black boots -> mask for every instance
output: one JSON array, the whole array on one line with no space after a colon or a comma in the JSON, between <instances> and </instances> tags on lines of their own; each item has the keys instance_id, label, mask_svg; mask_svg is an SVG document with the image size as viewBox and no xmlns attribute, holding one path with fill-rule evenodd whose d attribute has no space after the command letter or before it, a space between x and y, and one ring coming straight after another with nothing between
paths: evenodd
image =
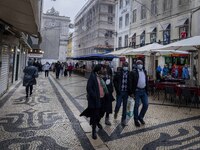
<instances>
[{"instance_id":1,"label":"black boots","mask_svg":"<svg viewBox=\"0 0 200 150\"><path fill-rule=\"evenodd\" d=\"M96 129L96 125L92 125L92 137L95 141L97 138Z\"/></svg>"}]
</instances>

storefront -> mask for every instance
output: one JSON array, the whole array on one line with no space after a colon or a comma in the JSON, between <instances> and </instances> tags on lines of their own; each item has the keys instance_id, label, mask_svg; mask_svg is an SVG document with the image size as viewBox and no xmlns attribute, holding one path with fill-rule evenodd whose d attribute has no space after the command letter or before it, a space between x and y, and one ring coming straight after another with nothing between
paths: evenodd
<instances>
[{"instance_id":1,"label":"storefront","mask_svg":"<svg viewBox=\"0 0 200 150\"><path fill-rule=\"evenodd\" d=\"M189 67L190 65L190 55L188 54L173 54L170 56L164 56L165 60L165 64L167 64L169 68L170 72L171 72L175 64L178 68L179 72L179 77L181 77L182 71L182 67L187 64Z\"/></svg>"},{"instance_id":2,"label":"storefront","mask_svg":"<svg viewBox=\"0 0 200 150\"><path fill-rule=\"evenodd\" d=\"M8 88L8 81L9 65L9 49L7 45L0 45L0 84L1 82L0 89L0 95L4 94Z\"/></svg>"}]
</instances>

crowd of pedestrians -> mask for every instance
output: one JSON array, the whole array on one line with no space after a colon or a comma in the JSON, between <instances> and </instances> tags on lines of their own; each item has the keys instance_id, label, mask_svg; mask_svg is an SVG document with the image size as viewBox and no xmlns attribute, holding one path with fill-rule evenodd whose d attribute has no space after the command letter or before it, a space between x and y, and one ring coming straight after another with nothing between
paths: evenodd
<instances>
[{"instance_id":1,"label":"crowd of pedestrians","mask_svg":"<svg viewBox=\"0 0 200 150\"><path fill-rule=\"evenodd\" d=\"M99 121L105 116L105 125L113 125L109 119L109 115L113 113L112 108L112 103L115 99L113 95L114 88L116 92L116 104L114 112L114 119L117 119L121 105L122 105L121 125L126 126L128 125L126 116L127 112L127 102L129 97L134 98L135 100L134 111L134 115L133 119L136 127L140 127L140 126L145 124L144 118L148 108L148 94L147 90L148 86L148 80L146 72L144 69L142 60L138 60L135 65L134 71L129 71L129 64L126 62L124 62L121 69L118 68L117 72L115 72L113 76L112 71L108 64L103 65L101 64L95 65L88 80L86 88L87 94L88 105L86 109L82 112L80 116L85 116L90 118L90 124L92 127L92 138L97 139L96 131L96 127L102 130L102 126ZM142 104L142 108L139 112L139 108L140 103Z\"/></svg>"},{"instance_id":2,"label":"crowd of pedestrians","mask_svg":"<svg viewBox=\"0 0 200 150\"><path fill-rule=\"evenodd\" d=\"M58 80L59 78L59 76L63 76L63 74L66 78L67 76L71 77L72 72L74 68L73 64L71 62L67 63L68 62L62 62L62 63L59 61L57 61L53 66L53 71L55 71L56 77Z\"/></svg>"},{"instance_id":3,"label":"crowd of pedestrians","mask_svg":"<svg viewBox=\"0 0 200 150\"><path fill-rule=\"evenodd\" d=\"M128 126L127 119L127 106L128 98L132 98L135 100L134 111L134 115L133 119L136 127L140 127L141 123L143 125L145 124L144 117L147 111L148 107L148 90L147 92L148 84L148 80L146 72L143 67L143 63L141 60L137 60L133 71L129 71L129 64L126 62L123 63L122 68L118 68L114 75L111 68L108 63L95 65L94 66L87 83L86 89L87 93L88 107L80 114L83 116L90 117L90 124L92 127L92 138L97 139L96 131L96 127L102 130L102 126L99 121L105 116L105 124L110 126L112 124L110 120L110 116L113 112L113 108L112 103L116 98L116 105L114 111L114 119L118 119L119 111L122 104L121 126ZM34 79L38 77L38 67L34 65L33 61L29 60L28 65L24 70L24 75L23 84L26 88L26 97L32 94L33 87L36 83L36 79ZM45 72L45 77L48 77L49 71L52 69L55 73L58 80L60 75L69 76L70 78L73 68L72 63L62 63L58 61L56 63L50 65L47 61L42 68ZM139 111L140 104L142 104L142 109ZM115 89L116 95L113 95Z\"/></svg>"}]
</instances>

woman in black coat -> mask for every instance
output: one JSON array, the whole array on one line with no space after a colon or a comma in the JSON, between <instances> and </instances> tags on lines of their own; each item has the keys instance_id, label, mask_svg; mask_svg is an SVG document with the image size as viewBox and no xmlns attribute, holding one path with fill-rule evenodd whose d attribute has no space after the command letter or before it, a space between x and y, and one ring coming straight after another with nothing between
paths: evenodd
<instances>
[{"instance_id":1,"label":"woman in black coat","mask_svg":"<svg viewBox=\"0 0 200 150\"><path fill-rule=\"evenodd\" d=\"M22 71L24 72L23 85L24 86L26 87L26 96L27 98L30 91L30 96L32 95L33 85L36 85L36 79L34 79L38 77L38 71L37 67L33 66L33 62L31 61L29 61L28 64L27 68L26 66L25 69Z\"/></svg>"},{"instance_id":2,"label":"woman in black coat","mask_svg":"<svg viewBox=\"0 0 200 150\"><path fill-rule=\"evenodd\" d=\"M108 90L100 74L102 73L103 69L101 65L99 64L100 65L96 65L91 73L91 74L88 80L86 89L87 91L87 95L88 105L87 109L82 112L80 116L83 116L90 117L90 123L92 126L92 137L93 139L97 139L96 130L96 126L98 126L98 128L102 129L102 127L100 123L101 118L102 118L105 111L103 105L104 100L105 96L108 92Z\"/></svg>"}]
</instances>

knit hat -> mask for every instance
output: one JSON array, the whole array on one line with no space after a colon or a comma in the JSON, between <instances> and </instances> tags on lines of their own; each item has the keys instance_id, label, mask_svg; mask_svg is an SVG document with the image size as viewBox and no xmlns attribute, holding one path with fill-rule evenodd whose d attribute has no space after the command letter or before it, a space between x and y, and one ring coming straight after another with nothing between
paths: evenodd
<instances>
[{"instance_id":1,"label":"knit hat","mask_svg":"<svg viewBox=\"0 0 200 150\"><path fill-rule=\"evenodd\" d=\"M138 60L137 59L136 64L143 64L143 61L142 60Z\"/></svg>"}]
</instances>

